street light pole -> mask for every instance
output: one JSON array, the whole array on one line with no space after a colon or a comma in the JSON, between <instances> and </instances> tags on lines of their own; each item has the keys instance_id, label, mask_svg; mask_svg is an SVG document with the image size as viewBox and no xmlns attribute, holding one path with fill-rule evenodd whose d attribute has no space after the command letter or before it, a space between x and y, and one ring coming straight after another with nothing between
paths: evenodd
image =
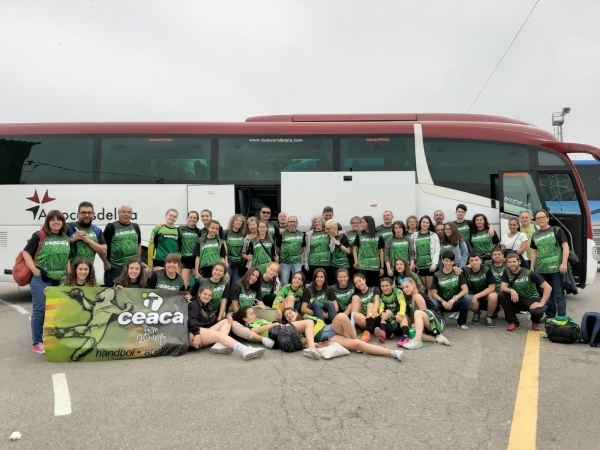
<instances>
[{"instance_id":1,"label":"street light pole","mask_svg":"<svg viewBox=\"0 0 600 450\"><path fill-rule=\"evenodd\" d=\"M571 109L570 107L564 107L561 112L556 112L552 114L552 123L554 130L554 134L562 143L563 137L562 127L564 123L564 118L566 114L570 113Z\"/></svg>"}]
</instances>

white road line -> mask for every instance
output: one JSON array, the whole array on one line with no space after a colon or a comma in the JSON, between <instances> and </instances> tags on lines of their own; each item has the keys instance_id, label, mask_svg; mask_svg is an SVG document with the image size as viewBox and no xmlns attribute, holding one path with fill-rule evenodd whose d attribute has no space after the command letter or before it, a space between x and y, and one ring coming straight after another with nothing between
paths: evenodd
<instances>
[{"instance_id":1,"label":"white road line","mask_svg":"<svg viewBox=\"0 0 600 450\"><path fill-rule=\"evenodd\" d=\"M62 416L71 414L71 403L68 385L65 373L57 373L52 375L53 385L54 391L55 403L54 416Z\"/></svg>"},{"instance_id":2,"label":"white road line","mask_svg":"<svg viewBox=\"0 0 600 450\"><path fill-rule=\"evenodd\" d=\"M15 305L0 299L0 303L12 307L22 314L25 315L29 314L29 312L19 305Z\"/></svg>"}]
</instances>

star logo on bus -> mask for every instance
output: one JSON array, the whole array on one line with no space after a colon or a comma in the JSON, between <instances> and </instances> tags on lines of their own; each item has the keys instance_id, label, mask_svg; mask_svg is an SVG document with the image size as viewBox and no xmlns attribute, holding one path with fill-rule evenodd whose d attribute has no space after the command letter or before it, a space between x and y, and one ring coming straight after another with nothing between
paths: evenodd
<instances>
[{"instance_id":1,"label":"star logo on bus","mask_svg":"<svg viewBox=\"0 0 600 450\"><path fill-rule=\"evenodd\" d=\"M50 197L47 189L41 201L40 200L36 189L33 196L31 197L27 197L27 200L29 200L37 204L37 205L27 209L25 210L32 212L33 216L34 220L35 219L40 208L43 204L53 201L55 198Z\"/></svg>"}]
</instances>

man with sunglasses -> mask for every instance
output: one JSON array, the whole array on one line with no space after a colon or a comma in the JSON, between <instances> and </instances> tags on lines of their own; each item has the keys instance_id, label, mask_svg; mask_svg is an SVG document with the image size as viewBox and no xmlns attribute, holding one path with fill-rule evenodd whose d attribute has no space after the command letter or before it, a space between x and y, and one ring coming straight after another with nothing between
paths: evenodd
<instances>
[{"instance_id":1,"label":"man with sunglasses","mask_svg":"<svg viewBox=\"0 0 600 450\"><path fill-rule=\"evenodd\" d=\"M71 253L69 258L71 262L77 259L87 259L93 262L97 253L103 261L106 257L107 247L103 233L98 227L92 224L94 217L94 211L92 203L85 201L79 204L78 211L78 220L74 222L69 223L68 234L71 244Z\"/></svg>"},{"instance_id":2,"label":"man with sunglasses","mask_svg":"<svg viewBox=\"0 0 600 450\"><path fill-rule=\"evenodd\" d=\"M562 275L567 273L568 269L567 263L570 249L565 234L561 228L549 225L549 213L543 209L536 212L534 217L539 229L533 233L530 246L532 250L531 266L531 270L537 272L552 288L551 298L548 302L546 312L546 319L566 315L566 299L562 284Z\"/></svg>"},{"instance_id":3,"label":"man with sunglasses","mask_svg":"<svg viewBox=\"0 0 600 450\"><path fill-rule=\"evenodd\" d=\"M260 210L260 220L266 222L268 225L268 232L272 239L275 241L278 237L280 235L279 224L276 226L270 221L271 215L271 210L267 205L263 205Z\"/></svg>"}]
</instances>

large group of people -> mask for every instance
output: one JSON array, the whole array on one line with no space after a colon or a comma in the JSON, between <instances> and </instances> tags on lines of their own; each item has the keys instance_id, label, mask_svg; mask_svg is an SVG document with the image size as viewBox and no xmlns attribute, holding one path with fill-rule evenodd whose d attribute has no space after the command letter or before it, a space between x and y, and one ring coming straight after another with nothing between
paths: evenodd
<instances>
[{"instance_id":1,"label":"large group of people","mask_svg":"<svg viewBox=\"0 0 600 450\"><path fill-rule=\"evenodd\" d=\"M90 201L79 204L77 222L67 223L61 211L50 211L41 230L33 234L22 254L32 273L31 287L33 306L31 326L33 351L44 354L43 333L46 289L51 286L98 286L93 263L97 254L105 266L104 285L120 289L135 288L181 290L189 304L189 342L191 351L210 346L215 353L238 352L245 360L261 356L265 350L239 343L236 338L274 348L273 334L300 335L305 356L319 360L319 350L333 344L351 351L402 359L402 352L371 343L373 335L381 344L395 337L401 349L418 349L426 342L451 345L443 333L452 319L461 330L468 330L468 315L472 313L471 324L480 325L482 310L486 327L493 328L501 309L510 332L519 328L518 314L529 311L533 330L540 330L541 319L567 314L561 275L568 271L569 246L561 228L550 226L548 213L542 209L532 216L527 211L509 221L509 233L499 236L484 214L478 213L466 221L467 206L460 204L456 207L456 220L446 221L443 211L435 211L433 216L410 216L405 221L395 220L392 211L384 211L380 226L372 216L352 217L347 230L335 219L331 206L312 218L308 231L300 231L297 217L281 212L273 222L269 206L260 208L260 218L233 215L224 229L208 210L188 212L186 225L176 226L180 213L172 208L150 233L147 269L142 259L142 238L139 226L132 222L132 206L121 206L117 221L108 224L103 231L93 224L94 210Z\"/></svg>"}]
</instances>

